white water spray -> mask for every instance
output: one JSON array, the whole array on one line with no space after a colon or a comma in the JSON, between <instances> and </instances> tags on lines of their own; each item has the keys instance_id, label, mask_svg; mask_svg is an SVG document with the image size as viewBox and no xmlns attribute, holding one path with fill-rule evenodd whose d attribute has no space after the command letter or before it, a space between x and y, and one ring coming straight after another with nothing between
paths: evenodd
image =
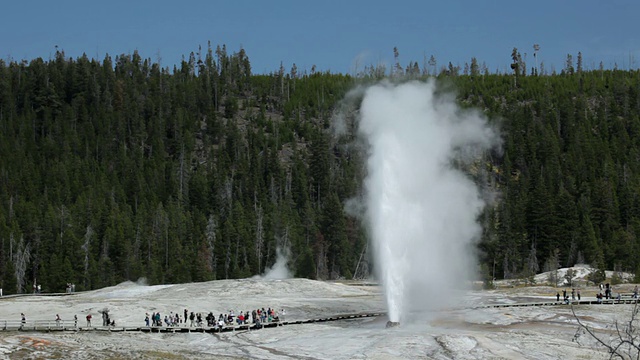
<instances>
[{"instance_id":1,"label":"white water spray","mask_svg":"<svg viewBox=\"0 0 640 360\"><path fill-rule=\"evenodd\" d=\"M402 322L406 314L415 309L432 309L451 303L451 293L448 289L461 288L469 279L475 265L471 244L480 237L481 230L477 217L485 204L476 185L462 172L452 166L452 160L469 162L487 149L494 147L499 141L499 136L487 124L478 112L462 111L456 106L453 97L435 96L435 82L422 83L412 82L399 85L383 83L367 88L362 101L358 132L365 137L369 147L366 184L366 214L370 228L376 263L377 275L384 287L390 322Z\"/></svg>"}]
</instances>

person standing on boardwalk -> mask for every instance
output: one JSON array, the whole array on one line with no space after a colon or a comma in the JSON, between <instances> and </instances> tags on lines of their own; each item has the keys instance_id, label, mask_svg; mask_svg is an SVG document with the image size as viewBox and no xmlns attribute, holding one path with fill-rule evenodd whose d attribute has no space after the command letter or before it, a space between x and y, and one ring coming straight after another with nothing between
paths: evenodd
<instances>
[{"instance_id":1,"label":"person standing on boardwalk","mask_svg":"<svg viewBox=\"0 0 640 360\"><path fill-rule=\"evenodd\" d=\"M91 320L92 316L93 315L89 314L86 316L87 326L87 327L91 327Z\"/></svg>"},{"instance_id":2,"label":"person standing on boardwalk","mask_svg":"<svg viewBox=\"0 0 640 360\"><path fill-rule=\"evenodd\" d=\"M577 296L579 302L581 299L580 289L577 289Z\"/></svg>"},{"instance_id":3,"label":"person standing on boardwalk","mask_svg":"<svg viewBox=\"0 0 640 360\"><path fill-rule=\"evenodd\" d=\"M25 327L26 321L26 317L24 313L21 313L21 324L20 329L22 329L24 325Z\"/></svg>"}]
</instances>

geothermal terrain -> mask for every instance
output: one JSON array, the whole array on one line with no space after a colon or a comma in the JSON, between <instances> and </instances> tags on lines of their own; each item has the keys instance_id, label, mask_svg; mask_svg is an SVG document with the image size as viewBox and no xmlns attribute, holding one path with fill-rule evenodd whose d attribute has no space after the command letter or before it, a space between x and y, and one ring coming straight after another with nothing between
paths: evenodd
<instances>
[{"instance_id":1,"label":"geothermal terrain","mask_svg":"<svg viewBox=\"0 0 640 360\"><path fill-rule=\"evenodd\" d=\"M385 329L386 317L378 317L284 326L259 330L211 333L160 333L89 331L41 332L19 331L0 331L0 359L103 359L152 359L161 358L178 359L205 358L228 359L486 359L595 359L608 358L607 353L590 337L580 332L570 306L482 308L481 305L522 303L555 300L555 293L564 289L545 286L520 287L503 281L497 290L461 292L454 296L441 296L442 309L411 312L407 320L398 327ZM188 310L219 315L232 309L236 312L267 307L286 310L286 320L309 319L341 314L385 311L382 289L374 284L359 282L325 282L302 279L273 280L245 279L171 285L147 286L129 282L105 289L62 296L29 296L0 298L0 320L20 320L20 313L25 313L27 320L54 320L57 313L66 321L78 315L80 326L85 326L85 314L92 313L94 326L102 324L99 310L107 308L118 326L143 326L146 312L160 311L162 315ZM634 305L580 305L575 307L578 316L608 342L614 322L628 319ZM598 287L580 286L583 299L594 299ZM613 293L633 291L633 283L616 286ZM545 281L541 274L538 283Z\"/></svg>"}]
</instances>

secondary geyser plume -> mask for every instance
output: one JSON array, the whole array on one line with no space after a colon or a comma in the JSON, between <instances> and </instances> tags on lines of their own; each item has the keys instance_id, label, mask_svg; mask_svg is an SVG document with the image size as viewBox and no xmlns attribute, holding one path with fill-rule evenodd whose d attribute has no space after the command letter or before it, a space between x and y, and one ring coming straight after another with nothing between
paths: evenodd
<instances>
[{"instance_id":1,"label":"secondary geyser plume","mask_svg":"<svg viewBox=\"0 0 640 360\"><path fill-rule=\"evenodd\" d=\"M291 271L288 267L288 263L290 256L290 251L288 247L283 248L279 246L276 249L276 262L261 275L254 275L251 279L288 279L293 277Z\"/></svg>"},{"instance_id":2,"label":"secondary geyser plume","mask_svg":"<svg viewBox=\"0 0 640 360\"><path fill-rule=\"evenodd\" d=\"M460 110L455 104L454 98L435 94L435 82L398 84L382 83L365 89L361 106L358 132L365 137L368 147L367 176L365 180L366 198L366 215L370 228L376 263L377 275L385 289L389 321L393 323L401 322L409 311L416 309L431 309L450 304L452 293L446 289L459 288L467 281L474 266L472 244L482 232L476 219L484 205L479 189L459 168L478 159L482 152L497 145L499 137L477 112Z\"/></svg>"}]
</instances>

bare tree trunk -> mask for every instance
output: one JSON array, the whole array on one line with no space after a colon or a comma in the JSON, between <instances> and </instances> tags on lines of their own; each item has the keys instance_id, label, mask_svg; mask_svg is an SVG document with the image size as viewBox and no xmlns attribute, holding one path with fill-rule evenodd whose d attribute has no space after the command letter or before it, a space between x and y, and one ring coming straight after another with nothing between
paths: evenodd
<instances>
[{"instance_id":1,"label":"bare tree trunk","mask_svg":"<svg viewBox=\"0 0 640 360\"><path fill-rule=\"evenodd\" d=\"M92 225L88 225L84 237L84 242L81 248L84 253L84 279L83 284L86 290L88 286L87 280L89 277L89 252L90 242L94 232L91 226Z\"/></svg>"},{"instance_id":2,"label":"bare tree trunk","mask_svg":"<svg viewBox=\"0 0 640 360\"><path fill-rule=\"evenodd\" d=\"M60 239L60 244L62 247L63 243L63 237L65 222L65 214L67 209L66 208L64 205L61 205L60 210L60 231L59 235Z\"/></svg>"},{"instance_id":3,"label":"bare tree trunk","mask_svg":"<svg viewBox=\"0 0 640 360\"><path fill-rule=\"evenodd\" d=\"M228 210L231 211L232 207L233 199L233 173L236 172L232 170L232 175L226 179L224 187L223 198L224 202L226 202L228 206Z\"/></svg>"},{"instance_id":4,"label":"bare tree trunk","mask_svg":"<svg viewBox=\"0 0 640 360\"><path fill-rule=\"evenodd\" d=\"M215 250L216 230L216 226L215 219L212 213L209 217L206 229L207 250L208 254L207 255L211 265L209 270L216 276L216 263Z\"/></svg>"},{"instance_id":5,"label":"bare tree trunk","mask_svg":"<svg viewBox=\"0 0 640 360\"><path fill-rule=\"evenodd\" d=\"M135 240L134 241L133 255L133 259L136 263L140 261L140 256L141 236L141 226L139 223L136 230Z\"/></svg>"},{"instance_id":6,"label":"bare tree trunk","mask_svg":"<svg viewBox=\"0 0 640 360\"><path fill-rule=\"evenodd\" d=\"M281 238L281 242L279 245L281 249L288 249L289 247L289 227L288 223L285 227L284 232Z\"/></svg>"},{"instance_id":7,"label":"bare tree trunk","mask_svg":"<svg viewBox=\"0 0 640 360\"><path fill-rule=\"evenodd\" d=\"M262 264L263 250L264 240L263 217L263 211L261 207L257 205L256 210L256 222L257 220L256 229L256 256L258 260L258 272L262 272Z\"/></svg>"},{"instance_id":8,"label":"bare tree trunk","mask_svg":"<svg viewBox=\"0 0 640 360\"><path fill-rule=\"evenodd\" d=\"M286 175L285 186L285 196L289 194L291 192L292 182L292 175L291 170L289 170Z\"/></svg>"},{"instance_id":9,"label":"bare tree trunk","mask_svg":"<svg viewBox=\"0 0 640 360\"><path fill-rule=\"evenodd\" d=\"M30 260L30 248L29 243L25 245L23 236L21 237L17 247L16 252L13 258L15 269L15 273L17 284L17 293L23 293L24 289L24 279L27 267Z\"/></svg>"},{"instance_id":10,"label":"bare tree trunk","mask_svg":"<svg viewBox=\"0 0 640 360\"><path fill-rule=\"evenodd\" d=\"M229 271L231 260L231 242L229 241L227 241L227 245L225 261L225 279L229 279Z\"/></svg>"},{"instance_id":11,"label":"bare tree trunk","mask_svg":"<svg viewBox=\"0 0 640 360\"><path fill-rule=\"evenodd\" d=\"M10 253L9 255L10 259L13 259L13 254L14 238L13 233L10 233Z\"/></svg>"},{"instance_id":12,"label":"bare tree trunk","mask_svg":"<svg viewBox=\"0 0 640 360\"><path fill-rule=\"evenodd\" d=\"M15 197L11 196L9 202L9 222L11 222L14 213L13 208L14 198Z\"/></svg>"},{"instance_id":13,"label":"bare tree trunk","mask_svg":"<svg viewBox=\"0 0 640 360\"><path fill-rule=\"evenodd\" d=\"M277 204L278 200L278 192L276 188L275 181L274 177L272 175L270 178L270 188L269 186L270 197L273 204Z\"/></svg>"},{"instance_id":14,"label":"bare tree trunk","mask_svg":"<svg viewBox=\"0 0 640 360\"><path fill-rule=\"evenodd\" d=\"M328 277L327 256L325 247L324 243L320 245L320 250L317 256L316 267L316 279L325 279Z\"/></svg>"}]
</instances>

